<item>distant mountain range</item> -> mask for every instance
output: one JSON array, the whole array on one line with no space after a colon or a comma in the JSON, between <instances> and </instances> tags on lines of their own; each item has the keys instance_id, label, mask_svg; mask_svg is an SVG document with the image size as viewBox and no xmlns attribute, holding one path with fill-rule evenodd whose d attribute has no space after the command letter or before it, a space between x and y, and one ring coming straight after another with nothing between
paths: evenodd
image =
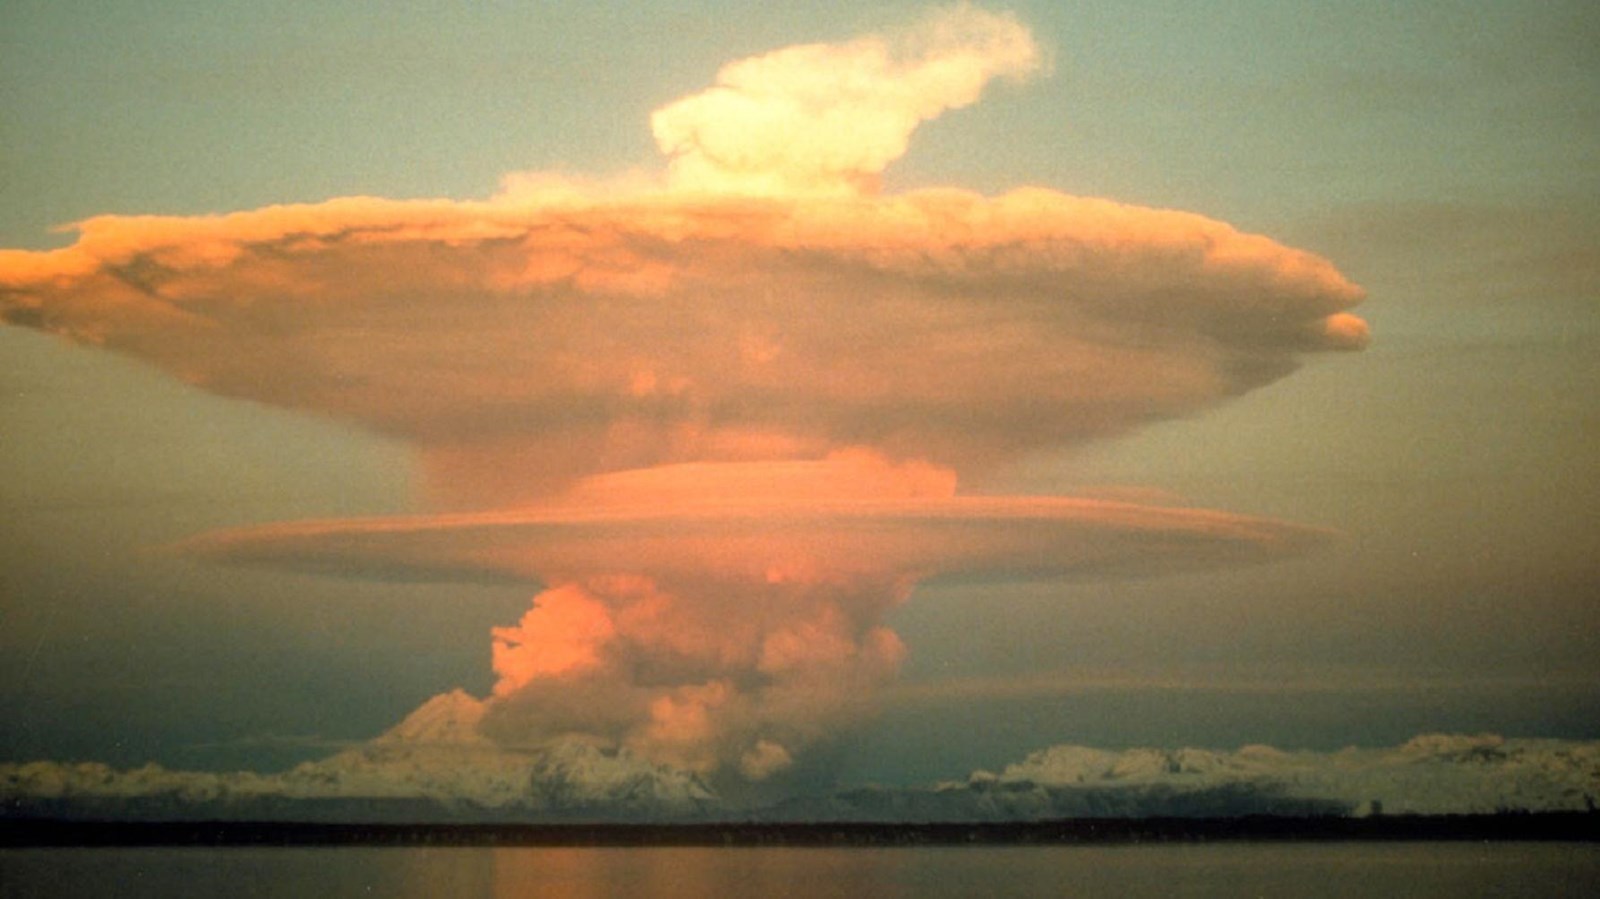
<instances>
[{"instance_id":1,"label":"distant mountain range","mask_svg":"<svg viewBox=\"0 0 1600 899\"><path fill-rule=\"evenodd\" d=\"M1593 811L1600 800L1600 743L1506 739L1496 736L1425 735L1390 749L1347 749L1332 753L1290 752L1254 745L1236 751L1139 749L1112 751L1065 745L1042 750L996 774L979 770L965 780L922 789L859 788L820 799L794 799L768 812L780 820L1021 821L1087 817L1227 817L1253 815L1481 814L1508 811Z\"/></svg>"},{"instance_id":2,"label":"distant mountain range","mask_svg":"<svg viewBox=\"0 0 1600 899\"><path fill-rule=\"evenodd\" d=\"M0 765L0 817L149 821L222 820L356 822L684 822L726 820L765 822L1023 822L1073 818L1230 817L1256 815L1480 814L1498 812L1593 811L1600 802L1600 742L1506 739L1495 736L1425 735L1394 748L1309 752L1250 746L1235 751L1144 749L1117 751L1065 745L1042 750L996 773L978 770L963 780L917 788L867 787L793 798L760 808L738 807L693 773L647 762L624 750L571 739L523 749L495 745L478 731L482 703L462 692L436 696L389 732L363 745L277 774L170 771L155 764L122 772L97 763L36 762Z\"/></svg>"}]
</instances>

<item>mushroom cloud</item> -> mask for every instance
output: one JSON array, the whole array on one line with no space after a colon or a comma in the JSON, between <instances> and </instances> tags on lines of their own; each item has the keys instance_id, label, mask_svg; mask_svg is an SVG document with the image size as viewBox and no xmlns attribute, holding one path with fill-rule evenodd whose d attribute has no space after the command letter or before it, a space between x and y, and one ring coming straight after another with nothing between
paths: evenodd
<instances>
[{"instance_id":1,"label":"mushroom cloud","mask_svg":"<svg viewBox=\"0 0 1600 899\"><path fill-rule=\"evenodd\" d=\"M961 486L1033 454L1124 434L1148 423L1198 412L1289 374L1305 353L1361 348L1367 325L1347 311L1363 294L1324 259L1191 213L1142 208L1025 186L995 197L949 187L883 193L878 179L922 122L975 102L993 80L1025 81L1045 69L1043 51L1015 17L958 4L896 34L785 48L724 66L711 88L658 109L650 125L667 162L661 175L586 181L539 173L514 173L485 201L342 199L210 216L101 216L78 223L76 243L53 251L0 251L0 317L128 355L217 394L323 415L405 441L421 461L423 515L285 523L199 535L180 548L201 558L361 576L526 581L540 589L521 621L492 631L493 691L483 702L482 733L507 747L577 737L701 774L763 781L863 717L907 650L883 620L926 578L1120 577L1276 558L1316 543L1318 530L1221 512L1054 496L964 494Z\"/></svg>"}]
</instances>

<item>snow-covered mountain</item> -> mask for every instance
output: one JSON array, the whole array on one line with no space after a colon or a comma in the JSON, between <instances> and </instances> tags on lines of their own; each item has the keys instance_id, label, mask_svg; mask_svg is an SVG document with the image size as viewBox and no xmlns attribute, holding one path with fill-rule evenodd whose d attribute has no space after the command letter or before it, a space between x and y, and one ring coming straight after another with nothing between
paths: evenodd
<instances>
[{"instance_id":1,"label":"snow-covered mountain","mask_svg":"<svg viewBox=\"0 0 1600 899\"><path fill-rule=\"evenodd\" d=\"M486 710L485 703L460 689L432 697L396 725L374 740L375 744L446 745L487 747L491 744L478 730Z\"/></svg>"},{"instance_id":2,"label":"snow-covered mountain","mask_svg":"<svg viewBox=\"0 0 1600 899\"><path fill-rule=\"evenodd\" d=\"M1248 746L1230 753L1203 749L1137 749L1110 751L1066 744L1042 750L995 773L979 770L964 780L921 790L862 789L788 803L776 811L785 819L888 820L1031 820L1070 817L1222 816L1253 814L1449 814L1536 811L1593 810L1600 801L1600 743L1545 740L1507 740L1499 736L1425 735L1389 749L1347 749L1332 753L1288 752L1264 746Z\"/></svg>"},{"instance_id":3,"label":"snow-covered mountain","mask_svg":"<svg viewBox=\"0 0 1600 899\"><path fill-rule=\"evenodd\" d=\"M648 762L622 749L609 749L578 740L557 741L523 749L499 747L478 732L484 704L460 690L433 698L387 732L369 742L321 760L305 763L280 774L183 772L152 765L120 772L97 763L0 765L0 805L9 813L91 814L106 811L144 817L240 817L386 820L428 818L447 820L591 819L664 820L699 817L719 806L717 795L693 774Z\"/></svg>"},{"instance_id":4,"label":"snow-covered mountain","mask_svg":"<svg viewBox=\"0 0 1600 899\"><path fill-rule=\"evenodd\" d=\"M799 821L1017 821L1078 817L1225 816L1252 814L1436 814L1595 809L1600 800L1600 742L1505 739L1497 736L1424 735L1392 749L1351 748L1329 753L1247 746L1236 751L1144 749L1116 751L1064 745L1044 749L1000 770L923 788L859 788L822 796L799 797L759 811L732 809L694 775L645 761L626 752L571 739L517 750L497 745L477 732L482 702L460 692L436 697L390 731L366 744L279 774L174 772L153 765L122 772L95 763L0 765L0 807L4 814L179 818L221 817L318 820L577 820L650 821L728 818Z\"/></svg>"},{"instance_id":5,"label":"snow-covered mountain","mask_svg":"<svg viewBox=\"0 0 1600 899\"><path fill-rule=\"evenodd\" d=\"M1140 749L1108 754L1078 747L1059 746L1033 754L996 776L997 783L1066 786L1162 785L1185 791L1248 785L1285 797L1336 801L1361 811L1429 814L1491 812L1503 810L1587 810L1600 800L1600 743L1545 740L1509 740L1489 734L1475 736L1434 734L1420 736L1391 749L1346 749L1335 753L1289 752L1253 745L1231 753L1191 749L1172 751Z\"/></svg>"}]
</instances>

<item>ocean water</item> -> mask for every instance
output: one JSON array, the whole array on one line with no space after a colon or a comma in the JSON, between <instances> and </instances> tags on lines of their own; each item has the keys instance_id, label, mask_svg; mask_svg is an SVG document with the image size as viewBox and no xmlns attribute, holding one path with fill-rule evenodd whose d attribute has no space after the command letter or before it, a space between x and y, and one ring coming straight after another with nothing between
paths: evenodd
<instances>
[{"instance_id":1,"label":"ocean water","mask_svg":"<svg viewBox=\"0 0 1600 899\"><path fill-rule=\"evenodd\" d=\"M419 897L493 897L497 899L600 899L604 897L951 897L1194 896L1261 897L1476 896L1517 897L1600 896L1600 846L1592 844L1468 843L1232 843L1183 845L850 848L65 848L0 850L0 897Z\"/></svg>"}]
</instances>

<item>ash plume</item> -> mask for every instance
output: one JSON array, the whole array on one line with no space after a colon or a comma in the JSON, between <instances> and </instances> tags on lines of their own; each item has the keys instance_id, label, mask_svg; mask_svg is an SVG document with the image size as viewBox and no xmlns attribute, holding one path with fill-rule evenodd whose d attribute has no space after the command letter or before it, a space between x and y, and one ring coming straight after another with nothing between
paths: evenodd
<instances>
[{"instance_id":1,"label":"ash plume","mask_svg":"<svg viewBox=\"0 0 1600 899\"><path fill-rule=\"evenodd\" d=\"M993 198L948 186L884 195L875 177L904 152L917 124L974 102L994 79L1023 80L1044 70L1044 54L1017 19L960 4L897 35L784 49L724 66L711 89L660 108L650 123L667 160L658 178L583 182L521 172L483 201L345 198L207 217L101 216L77 224L78 242L51 252L0 251L0 318L133 356L208 391L338 419L409 443L423 464L422 515L387 519L296 522L198 536L185 549L206 558L357 575L526 581L541 588L523 619L492 633L495 686L477 728L502 746L575 738L701 774L767 779L863 717L907 650L882 621L927 577L1120 577L1275 558L1316 542L1317 531L1228 513L1064 497L995 497L960 489L1034 453L1123 434L1150 422L1196 413L1291 373L1304 353L1362 347L1367 326L1346 310L1363 297L1328 261L1194 214L1141 208L1027 186Z\"/></svg>"}]
</instances>

